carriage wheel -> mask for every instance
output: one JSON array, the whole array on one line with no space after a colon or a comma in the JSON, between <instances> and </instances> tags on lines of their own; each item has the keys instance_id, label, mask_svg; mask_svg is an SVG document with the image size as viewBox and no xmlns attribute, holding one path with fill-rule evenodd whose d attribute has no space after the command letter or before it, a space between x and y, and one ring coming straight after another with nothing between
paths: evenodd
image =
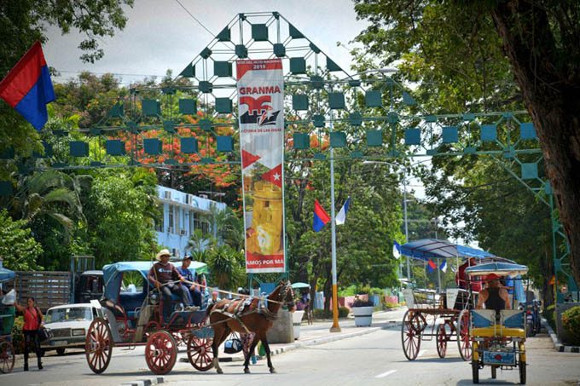
<instances>
[{"instance_id":1,"label":"carriage wheel","mask_svg":"<svg viewBox=\"0 0 580 386\"><path fill-rule=\"evenodd\" d=\"M90 368L94 373L99 374L105 371L109 364L112 356L113 342L111 331L107 321L102 318L96 318L91 324L88 330L85 342L85 351L87 362Z\"/></svg>"},{"instance_id":2,"label":"carriage wheel","mask_svg":"<svg viewBox=\"0 0 580 386\"><path fill-rule=\"evenodd\" d=\"M171 371L176 362L177 356L177 345L172 335L166 331L159 331L154 333L148 338L145 349L145 359L150 370L157 375L164 375Z\"/></svg>"},{"instance_id":3,"label":"carriage wheel","mask_svg":"<svg viewBox=\"0 0 580 386\"><path fill-rule=\"evenodd\" d=\"M459 351L461 357L465 362L471 358L471 346L469 330L469 325L470 321L469 310L463 310L460 314L457 321L458 325L457 330L457 339Z\"/></svg>"},{"instance_id":4,"label":"carriage wheel","mask_svg":"<svg viewBox=\"0 0 580 386\"><path fill-rule=\"evenodd\" d=\"M13 369L15 361L14 348L11 342L7 341L2 341L0 344L0 373L10 373Z\"/></svg>"},{"instance_id":5,"label":"carriage wheel","mask_svg":"<svg viewBox=\"0 0 580 386\"><path fill-rule=\"evenodd\" d=\"M417 357L419 352L421 341L421 331L425 328L426 322L424 316L419 312L408 310L404 315L401 333L402 344L404 353L408 360L415 360Z\"/></svg>"},{"instance_id":6,"label":"carriage wheel","mask_svg":"<svg viewBox=\"0 0 580 386\"><path fill-rule=\"evenodd\" d=\"M437 345L437 352L440 358L444 358L446 354L447 344L449 337L450 334L447 334L446 327L447 323L443 323L438 326L436 339Z\"/></svg>"},{"instance_id":7,"label":"carriage wheel","mask_svg":"<svg viewBox=\"0 0 580 386\"><path fill-rule=\"evenodd\" d=\"M213 340L210 338L199 338L194 335L191 335L188 341L187 346L187 354L189 361L194 368L200 371L207 371L213 367L213 353L212 344Z\"/></svg>"}]
</instances>

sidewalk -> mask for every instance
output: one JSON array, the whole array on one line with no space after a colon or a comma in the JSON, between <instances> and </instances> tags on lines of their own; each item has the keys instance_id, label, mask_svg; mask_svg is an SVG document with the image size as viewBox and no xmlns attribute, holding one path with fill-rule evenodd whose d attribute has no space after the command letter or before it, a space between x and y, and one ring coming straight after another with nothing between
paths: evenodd
<instances>
[{"instance_id":1,"label":"sidewalk","mask_svg":"<svg viewBox=\"0 0 580 386\"><path fill-rule=\"evenodd\" d=\"M332 320L316 321L309 326L305 320L301 323L300 337L292 343L283 343L269 344L272 356L299 348L348 338L367 334L385 328L399 328L405 312L407 311L407 307L401 307L394 310L386 311L378 311L373 313L372 325L369 327L356 327L353 316L339 321L340 332L329 332L332 325ZM231 361L244 361L243 353L239 353L232 355L220 355L220 361L229 357Z\"/></svg>"}]
</instances>

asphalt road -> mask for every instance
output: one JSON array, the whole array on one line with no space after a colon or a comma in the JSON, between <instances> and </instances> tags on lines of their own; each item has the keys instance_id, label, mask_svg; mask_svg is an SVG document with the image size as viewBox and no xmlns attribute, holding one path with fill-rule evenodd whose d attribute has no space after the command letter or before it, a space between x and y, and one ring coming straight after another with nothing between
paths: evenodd
<instances>
[{"instance_id":1,"label":"asphalt road","mask_svg":"<svg viewBox=\"0 0 580 386\"><path fill-rule=\"evenodd\" d=\"M270 374L264 359L250 368L253 374L243 374L242 362L222 363L224 375L218 375L213 369L204 373L196 371L187 363L178 362L172 372L165 377L165 384L173 385L201 384L206 385L261 385L265 384L301 386L316 385L471 385L471 370L469 364L461 360L454 346L449 346L447 359L440 359L437 355L434 342L422 342L419 359L408 362L402 353L399 328L393 327L363 335L323 344L300 348L272 357L277 374ZM95 375L88 369L83 353L68 354L62 357L50 355L45 359L45 370L39 372L34 365L29 373L23 373L21 361L12 374L0 375L0 385L25 385L36 384L59 385L115 385L135 381L155 378L146 366L142 347L131 351L116 349L110 366L103 375ZM580 353L557 353L546 335L528 339L526 347L528 352L528 385L577 385L580 380ZM491 380L490 370L486 368L480 372L481 384L515 384L519 381L517 371L498 371L497 379Z\"/></svg>"}]
</instances>

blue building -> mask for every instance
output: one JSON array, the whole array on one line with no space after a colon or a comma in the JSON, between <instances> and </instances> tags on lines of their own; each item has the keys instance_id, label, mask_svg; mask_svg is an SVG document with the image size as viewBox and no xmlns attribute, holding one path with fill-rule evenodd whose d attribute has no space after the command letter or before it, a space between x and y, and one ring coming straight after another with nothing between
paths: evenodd
<instances>
[{"instance_id":1,"label":"blue building","mask_svg":"<svg viewBox=\"0 0 580 386\"><path fill-rule=\"evenodd\" d=\"M175 257L183 257L188 246L188 242L195 229L201 229L204 234L210 233L215 236L216 228L211 215L211 207L213 206L218 210L226 210L226 204L213 201L202 195L198 196L186 193L173 189L160 186L157 186L158 198L163 209L162 222L155 225L155 229L157 236L157 241L160 246L167 247Z\"/></svg>"}]
</instances>

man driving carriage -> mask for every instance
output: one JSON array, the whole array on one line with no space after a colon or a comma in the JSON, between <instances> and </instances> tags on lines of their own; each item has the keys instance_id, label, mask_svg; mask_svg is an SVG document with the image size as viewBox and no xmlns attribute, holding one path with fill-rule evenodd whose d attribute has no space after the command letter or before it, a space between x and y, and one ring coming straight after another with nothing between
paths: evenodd
<instances>
[{"instance_id":1,"label":"man driving carriage","mask_svg":"<svg viewBox=\"0 0 580 386\"><path fill-rule=\"evenodd\" d=\"M148 275L149 281L163 294L163 320L168 322L171 311L171 296L173 292L180 297L183 304L188 304L186 295L180 283L175 283L178 281L184 282L186 280L169 261L171 255L168 249L162 249L156 256L157 261L151 268Z\"/></svg>"}]
</instances>

